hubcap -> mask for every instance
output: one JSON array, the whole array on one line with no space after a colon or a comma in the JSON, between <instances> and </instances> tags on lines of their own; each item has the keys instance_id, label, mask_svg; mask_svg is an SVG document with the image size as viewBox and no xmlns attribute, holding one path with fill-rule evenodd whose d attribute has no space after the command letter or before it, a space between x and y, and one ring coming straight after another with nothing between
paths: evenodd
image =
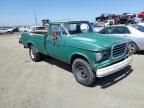
<instances>
[{"instance_id":1,"label":"hubcap","mask_svg":"<svg viewBox=\"0 0 144 108\"><path fill-rule=\"evenodd\" d=\"M131 53L133 53L131 54L136 53L137 49L135 45L132 43L130 45L130 50L129 48L130 52Z\"/></svg>"},{"instance_id":2,"label":"hubcap","mask_svg":"<svg viewBox=\"0 0 144 108\"><path fill-rule=\"evenodd\" d=\"M87 78L87 73L84 67L82 66L78 66L77 69L78 75L82 78L84 79Z\"/></svg>"},{"instance_id":3,"label":"hubcap","mask_svg":"<svg viewBox=\"0 0 144 108\"><path fill-rule=\"evenodd\" d=\"M32 59L34 59L34 54L32 48L31 51L30 51Z\"/></svg>"},{"instance_id":4,"label":"hubcap","mask_svg":"<svg viewBox=\"0 0 144 108\"><path fill-rule=\"evenodd\" d=\"M133 45L130 50L131 50L132 54L135 50L135 49Z\"/></svg>"}]
</instances>

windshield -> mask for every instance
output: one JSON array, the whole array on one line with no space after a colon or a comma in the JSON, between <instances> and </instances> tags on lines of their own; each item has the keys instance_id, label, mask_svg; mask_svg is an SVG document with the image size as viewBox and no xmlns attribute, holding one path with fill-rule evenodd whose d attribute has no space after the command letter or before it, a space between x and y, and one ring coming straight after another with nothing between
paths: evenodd
<instances>
[{"instance_id":1,"label":"windshield","mask_svg":"<svg viewBox=\"0 0 144 108\"><path fill-rule=\"evenodd\" d=\"M62 33L65 34L73 35L78 34L86 33L93 32L92 28L88 22L69 22L67 23L63 23L62 26L63 30L62 28Z\"/></svg>"},{"instance_id":2,"label":"windshield","mask_svg":"<svg viewBox=\"0 0 144 108\"><path fill-rule=\"evenodd\" d=\"M144 26L138 25L134 25L133 27L138 30L142 32L144 32Z\"/></svg>"}]
</instances>

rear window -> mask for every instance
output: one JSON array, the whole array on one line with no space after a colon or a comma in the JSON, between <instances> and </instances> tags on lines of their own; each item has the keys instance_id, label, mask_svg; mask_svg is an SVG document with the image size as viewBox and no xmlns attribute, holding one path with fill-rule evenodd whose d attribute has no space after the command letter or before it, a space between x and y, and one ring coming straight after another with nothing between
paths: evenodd
<instances>
[{"instance_id":1,"label":"rear window","mask_svg":"<svg viewBox=\"0 0 144 108\"><path fill-rule=\"evenodd\" d=\"M134 25L133 27L138 30L142 32L144 32L144 26L138 25Z\"/></svg>"}]
</instances>

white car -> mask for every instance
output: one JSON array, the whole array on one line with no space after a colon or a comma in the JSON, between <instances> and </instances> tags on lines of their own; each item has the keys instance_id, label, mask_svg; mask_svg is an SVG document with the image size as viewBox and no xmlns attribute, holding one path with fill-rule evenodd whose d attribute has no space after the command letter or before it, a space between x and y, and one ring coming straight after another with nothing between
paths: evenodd
<instances>
[{"instance_id":1,"label":"white car","mask_svg":"<svg viewBox=\"0 0 144 108\"><path fill-rule=\"evenodd\" d=\"M32 31L32 27L30 26L21 26L20 28L19 26L19 31L22 32L31 32Z\"/></svg>"},{"instance_id":2,"label":"white car","mask_svg":"<svg viewBox=\"0 0 144 108\"><path fill-rule=\"evenodd\" d=\"M36 33L47 33L48 31L48 30L44 28L46 27L39 26L35 26L33 27L31 32Z\"/></svg>"},{"instance_id":3,"label":"white car","mask_svg":"<svg viewBox=\"0 0 144 108\"><path fill-rule=\"evenodd\" d=\"M115 26L107 27L98 32L101 34L111 34L109 35L113 34L115 36L123 37L131 40L131 44L133 52L136 53L137 51L144 50L144 26L138 25L117 25Z\"/></svg>"},{"instance_id":4,"label":"white car","mask_svg":"<svg viewBox=\"0 0 144 108\"><path fill-rule=\"evenodd\" d=\"M6 33L10 33L11 34L15 32L13 32L14 28L12 27L0 27L0 32L1 34Z\"/></svg>"}]
</instances>

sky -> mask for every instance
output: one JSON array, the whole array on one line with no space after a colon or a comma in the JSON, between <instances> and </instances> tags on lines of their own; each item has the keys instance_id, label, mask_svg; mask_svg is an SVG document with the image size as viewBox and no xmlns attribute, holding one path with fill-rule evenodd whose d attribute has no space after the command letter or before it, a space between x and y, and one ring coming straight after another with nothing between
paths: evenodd
<instances>
[{"instance_id":1,"label":"sky","mask_svg":"<svg viewBox=\"0 0 144 108\"><path fill-rule=\"evenodd\" d=\"M1 12L0 19L0 25L34 25L35 23L35 12L37 17L38 23L41 23L41 20L44 19L50 19L51 21L62 20L88 20L94 23L96 15L97 16L99 16L104 13L116 14L129 13L138 13L142 11L144 11L144 0L0 0L0 14Z\"/></svg>"}]
</instances>

